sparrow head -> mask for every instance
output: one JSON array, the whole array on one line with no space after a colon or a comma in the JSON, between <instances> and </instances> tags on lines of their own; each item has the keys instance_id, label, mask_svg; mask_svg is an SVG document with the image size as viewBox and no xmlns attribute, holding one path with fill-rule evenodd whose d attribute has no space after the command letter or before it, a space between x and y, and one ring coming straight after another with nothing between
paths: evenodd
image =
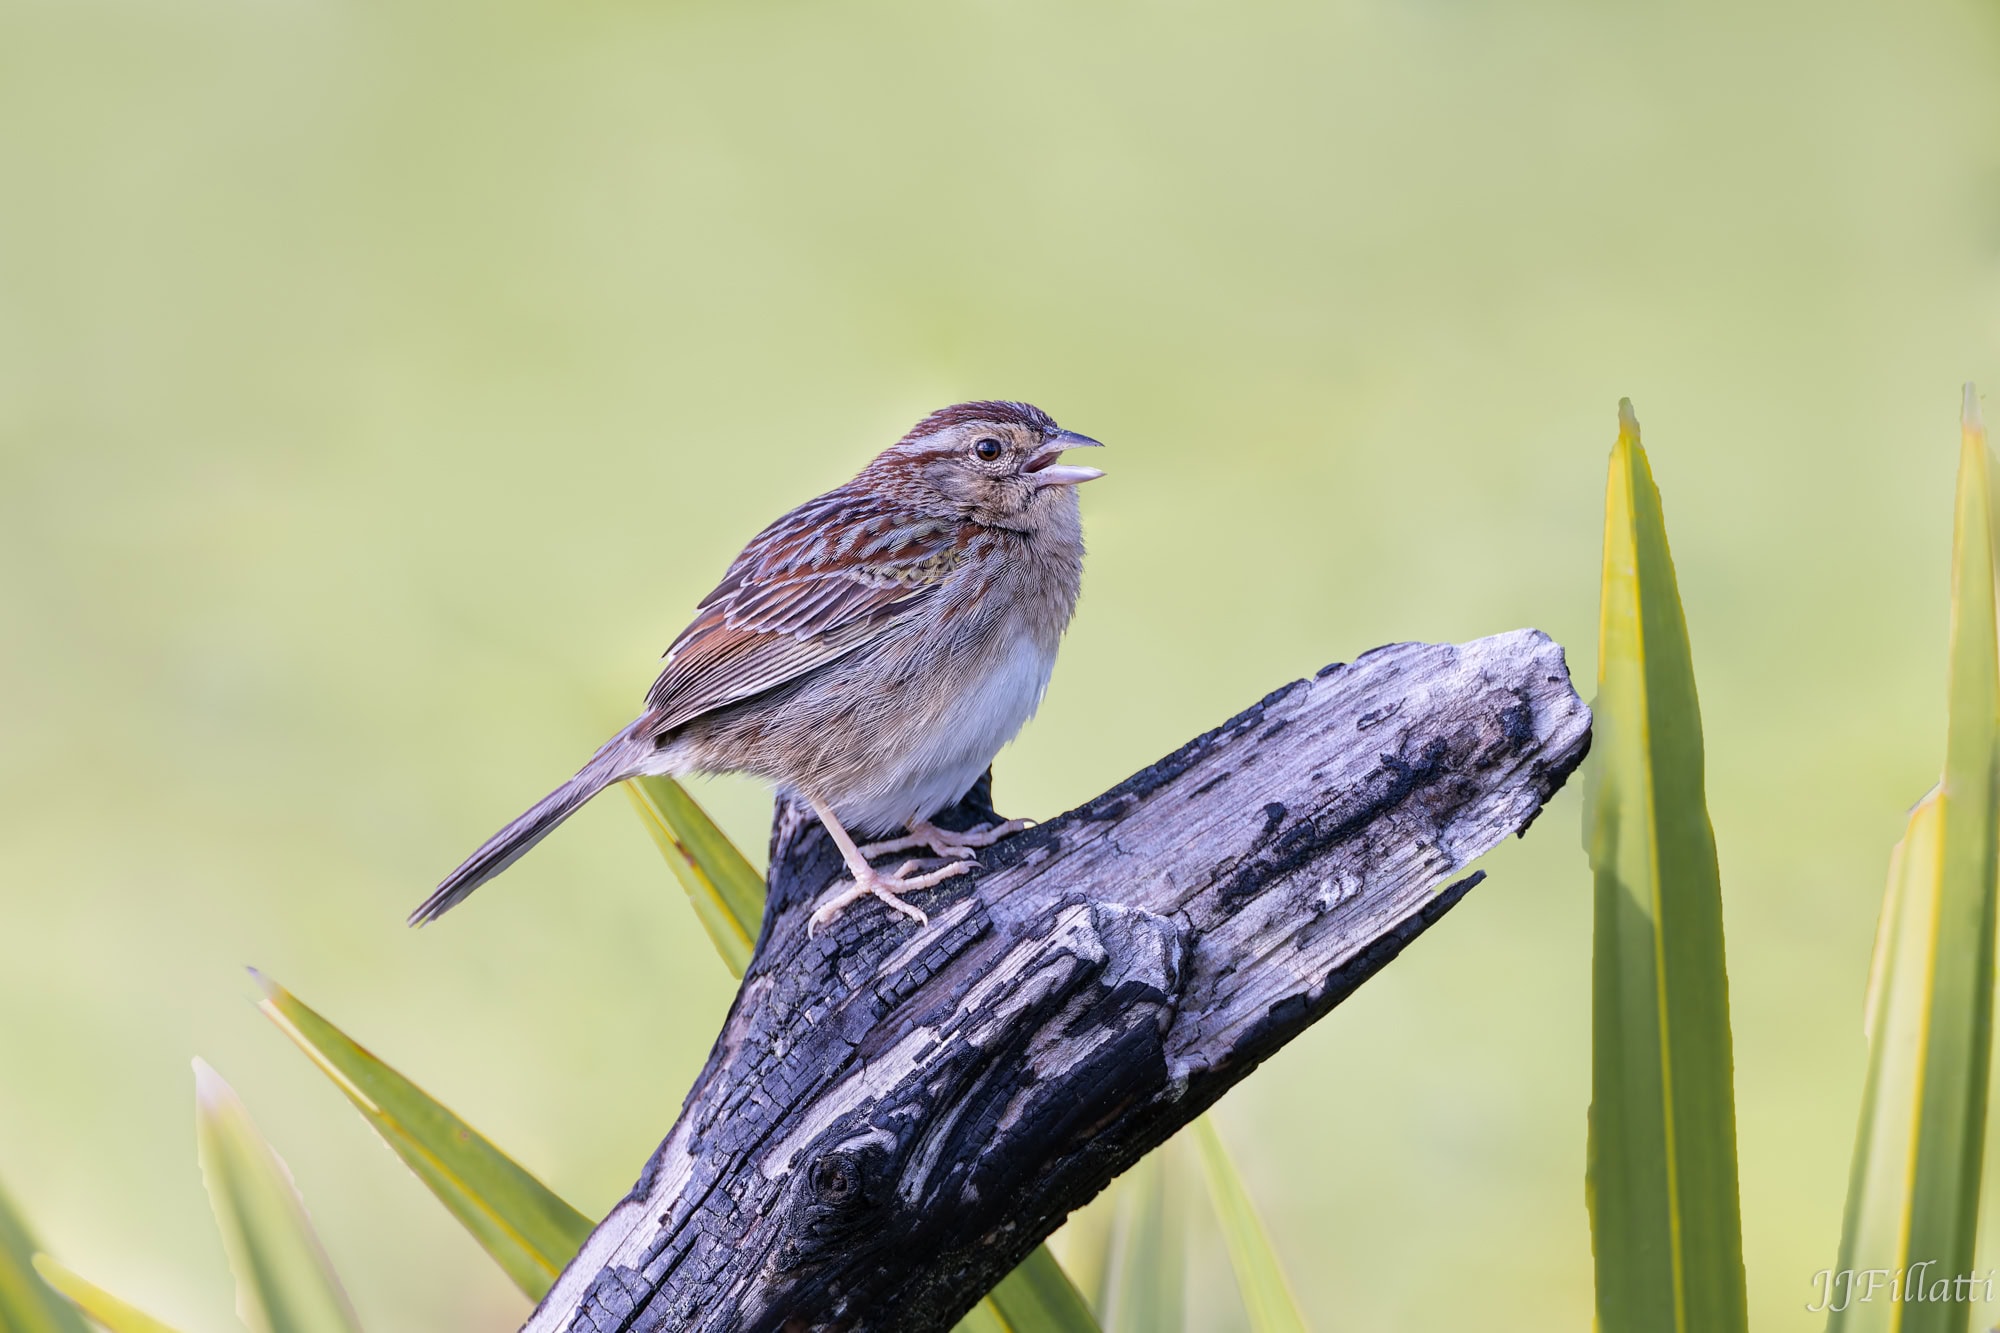
<instances>
[{"instance_id":1,"label":"sparrow head","mask_svg":"<svg viewBox=\"0 0 2000 1333\"><path fill-rule=\"evenodd\" d=\"M1077 512L1073 487L1104 475L1097 469L1060 462L1066 449L1101 446L1099 441L1060 428L1045 412L1026 403L998 401L960 403L929 415L871 466L949 506L976 522L1033 529L1045 519Z\"/></svg>"}]
</instances>

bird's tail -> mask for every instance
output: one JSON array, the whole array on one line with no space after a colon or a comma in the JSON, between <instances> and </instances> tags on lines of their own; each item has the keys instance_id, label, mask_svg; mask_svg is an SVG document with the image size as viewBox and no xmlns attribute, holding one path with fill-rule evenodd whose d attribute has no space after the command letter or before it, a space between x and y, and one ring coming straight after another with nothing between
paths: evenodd
<instances>
[{"instance_id":1,"label":"bird's tail","mask_svg":"<svg viewBox=\"0 0 2000 1333\"><path fill-rule=\"evenodd\" d=\"M407 919L414 927L433 921L516 861L595 795L610 786L641 771L641 760L654 749L647 715L634 722L599 749L587 764L574 776L482 844L465 862L455 869Z\"/></svg>"}]
</instances>

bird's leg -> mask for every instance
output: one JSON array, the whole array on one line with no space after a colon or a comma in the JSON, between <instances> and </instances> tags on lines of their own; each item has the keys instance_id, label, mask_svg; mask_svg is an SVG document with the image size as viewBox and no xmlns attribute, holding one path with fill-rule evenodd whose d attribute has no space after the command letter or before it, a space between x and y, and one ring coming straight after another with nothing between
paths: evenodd
<instances>
[{"instance_id":1,"label":"bird's leg","mask_svg":"<svg viewBox=\"0 0 2000 1333\"><path fill-rule=\"evenodd\" d=\"M1032 820L1015 819L996 824L987 824L960 831L940 828L926 819L915 819L908 824L908 836L864 845L858 849L864 857L872 858L900 851L926 848L936 855L950 859L974 860L977 849L989 846L1007 836L1032 826Z\"/></svg>"},{"instance_id":2,"label":"bird's leg","mask_svg":"<svg viewBox=\"0 0 2000 1333\"><path fill-rule=\"evenodd\" d=\"M818 799L808 796L807 800L835 843L854 878L854 883L834 893L816 907L808 923L809 937L820 927L832 922L846 906L860 899L872 896L922 924L928 924L927 914L898 895L897 890L909 891L928 887L969 871L972 867L962 861L955 861L935 871L916 875L910 874L915 863L906 863L892 876L876 870L831 810Z\"/></svg>"}]
</instances>

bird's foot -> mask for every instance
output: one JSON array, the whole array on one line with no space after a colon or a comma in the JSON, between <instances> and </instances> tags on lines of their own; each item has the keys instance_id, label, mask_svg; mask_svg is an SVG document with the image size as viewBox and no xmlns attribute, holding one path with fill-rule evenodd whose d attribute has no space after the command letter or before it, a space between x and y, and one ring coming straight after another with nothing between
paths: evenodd
<instances>
[{"instance_id":1,"label":"bird's foot","mask_svg":"<svg viewBox=\"0 0 2000 1333\"><path fill-rule=\"evenodd\" d=\"M818 929L832 922L849 904L872 895L898 912L913 918L921 925L928 925L928 916L924 911L900 896L898 891L909 892L929 887L970 871L973 867L965 861L954 860L940 869L913 875L917 862L905 862L893 875L869 868L864 875L858 873L854 882L832 894L813 911L808 923L808 938L812 937Z\"/></svg>"},{"instance_id":2,"label":"bird's foot","mask_svg":"<svg viewBox=\"0 0 2000 1333\"><path fill-rule=\"evenodd\" d=\"M869 858L922 848L944 858L965 861L975 860L977 849L986 847L1013 833L1032 827L1033 820L1014 819L997 824L982 824L966 830L947 830L923 820L911 822L907 836L864 845L859 850L862 855Z\"/></svg>"}]
</instances>

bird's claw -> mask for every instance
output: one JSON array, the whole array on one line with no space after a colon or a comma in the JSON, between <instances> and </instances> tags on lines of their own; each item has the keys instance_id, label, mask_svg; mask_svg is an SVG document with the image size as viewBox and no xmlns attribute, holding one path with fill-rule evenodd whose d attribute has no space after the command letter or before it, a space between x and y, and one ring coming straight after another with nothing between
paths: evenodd
<instances>
[{"instance_id":1,"label":"bird's claw","mask_svg":"<svg viewBox=\"0 0 2000 1333\"><path fill-rule=\"evenodd\" d=\"M834 893L814 910L808 921L808 938L812 938L818 929L832 922L850 904L866 897L875 897L891 908L914 919L921 927L928 924L928 914L899 895L898 891L909 892L930 887L975 868L964 861L953 861L933 871L916 874L917 863L909 860L892 875L873 871Z\"/></svg>"},{"instance_id":2,"label":"bird's claw","mask_svg":"<svg viewBox=\"0 0 2000 1333\"><path fill-rule=\"evenodd\" d=\"M907 836L866 844L859 848L861 855L869 859L898 852L922 848L939 857L964 861L974 860L978 849L986 847L1013 833L1032 827L1034 820L1014 819L996 824L982 824L966 830L947 830L925 822L913 825Z\"/></svg>"}]
</instances>

